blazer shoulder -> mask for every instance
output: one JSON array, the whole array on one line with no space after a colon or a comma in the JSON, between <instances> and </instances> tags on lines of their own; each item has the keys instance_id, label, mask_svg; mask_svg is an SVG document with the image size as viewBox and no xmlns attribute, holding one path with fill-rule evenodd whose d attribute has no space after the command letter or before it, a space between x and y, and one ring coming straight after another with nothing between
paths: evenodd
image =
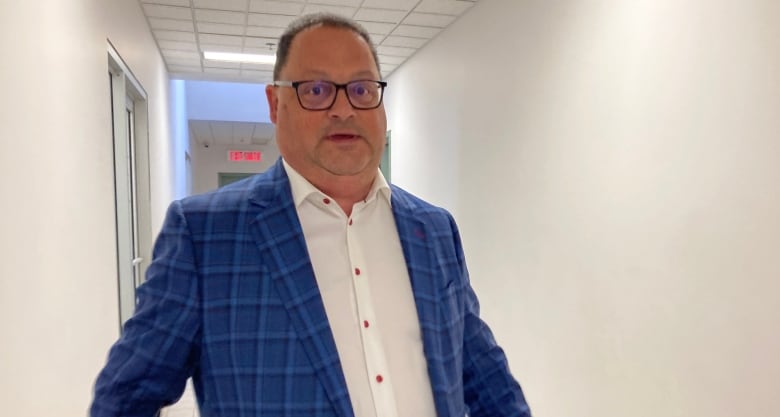
<instances>
[{"instance_id":1,"label":"blazer shoulder","mask_svg":"<svg viewBox=\"0 0 780 417\"><path fill-rule=\"evenodd\" d=\"M271 207L290 207L292 199L288 178L282 166L279 162L266 171L209 192L188 197L175 201L169 206L166 222L176 216L180 216L181 221L187 224L190 231L193 235L208 234L245 227L259 215Z\"/></svg>"},{"instance_id":2,"label":"blazer shoulder","mask_svg":"<svg viewBox=\"0 0 780 417\"><path fill-rule=\"evenodd\" d=\"M446 225L455 226L455 222L451 213L444 208L432 204L409 192L395 185L390 185L391 189L391 197L393 209L397 216L405 219L412 218L437 226L443 227Z\"/></svg>"},{"instance_id":3,"label":"blazer shoulder","mask_svg":"<svg viewBox=\"0 0 780 417\"><path fill-rule=\"evenodd\" d=\"M263 203L275 197L289 182L280 160L265 171L208 192L183 198L179 201L185 213L210 212L215 213L226 211L246 210L250 202Z\"/></svg>"}]
</instances>

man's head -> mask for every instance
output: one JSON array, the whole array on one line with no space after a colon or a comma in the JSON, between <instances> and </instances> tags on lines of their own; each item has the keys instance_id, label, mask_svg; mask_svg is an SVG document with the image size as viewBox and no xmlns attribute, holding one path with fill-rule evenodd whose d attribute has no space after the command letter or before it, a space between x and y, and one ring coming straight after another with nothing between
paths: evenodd
<instances>
[{"instance_id":1,"label":"man's head","mask_svg":"<svg viewBox=\"0 0 780 417\"><path fill-rule=\"evenodd\" d=\"M361 36L368 44L377 67L377 71L381 74L381 70L375 46L372 42L368 33L363 27L354 21L334 14L320 13L304 15L290 24L280 38L277 46L276 59L273 75L275 81L279 80L280 72L287 62L292 41L300 32L315 26L325 26L344 29L352 31Z\"/></svg>"},{"instance_id":2,"label":"man's head","mask_svg":"<svg viewBox=\"0 0 780 417\"><path fill-rule=\"evenodd\" d=\"M274 77L275 84L266 87L271 120L276 126L276 138L281 154L290 165L317 187L329 189L352 179L360 183L371 182L377 171L385 143L386 117L381 98L383 88L375 51L366 32L355 23L340 17L328 15L306 16L293 23L281 38ZM322 105L312 105L311 100L325 95L333 84L340 86ZM300 81L321 81L326 83L301 85ZM375 94L374 101L363 101L367 94Z\"/></svg>"}]
</instances>

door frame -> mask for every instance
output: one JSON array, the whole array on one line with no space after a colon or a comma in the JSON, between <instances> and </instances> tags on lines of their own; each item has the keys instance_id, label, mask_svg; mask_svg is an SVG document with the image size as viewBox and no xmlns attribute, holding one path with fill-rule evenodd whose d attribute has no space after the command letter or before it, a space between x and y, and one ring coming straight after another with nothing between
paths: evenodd
<instances>
[{"instance_id":1,"label":"door frame","mask_svg":"<svg viewBox=\"0 0 780 417\"><path fill-rule=\"evenodd\" d=\"M145 273L151 258L152 237L151 228L151 201L149 157L148 112L147 93L112 44L107 40L108 67L111 101L112 127L112 139L114 154L114 183L116 234L119 319L120 329L126 320L133 314L136 301L135 290L144 280Z\"/></svg>"}]
</instances>

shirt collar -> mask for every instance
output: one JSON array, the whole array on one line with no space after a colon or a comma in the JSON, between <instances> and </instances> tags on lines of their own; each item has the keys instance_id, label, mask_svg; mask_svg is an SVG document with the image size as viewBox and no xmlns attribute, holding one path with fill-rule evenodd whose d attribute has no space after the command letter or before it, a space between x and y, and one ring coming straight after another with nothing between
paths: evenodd
<instances>
[{"instance_id":1,"label":"shirt collar","mask_svg":"<svg viewBox=\"0 0 780 417\"><path fill-rule=\"evenodd\" d=\"M282 157L283 166L286 172L290 182L293 199L297 208L312 194L329 197L313 185L305 178L293 168ZM384 197L388 204L391 204L391 190L381 171L377 168L377 174L373 183L364 201L369 202L378 195Z\"/></svg>"}]
</instances>

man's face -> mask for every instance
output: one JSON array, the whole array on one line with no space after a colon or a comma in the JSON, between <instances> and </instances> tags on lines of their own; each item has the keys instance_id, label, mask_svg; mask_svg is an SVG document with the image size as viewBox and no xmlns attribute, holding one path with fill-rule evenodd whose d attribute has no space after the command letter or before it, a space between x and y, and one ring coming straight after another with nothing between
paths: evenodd
<instances>
[{"instance_id":1,"label":"man's face","mask_svg":"<svg viewBox=\"0 0 780 417\"><path fill-rule=\"evenodd\" d=\"M350 104L343 89L338 91L335 103L329 110L311 111L301 107L294 88L268 86L266 90L272 122L276 125L276 138L281 154L293 168L315 185L331 184L340 177L348 176L374 178L385 144L386 117L383 105L372 110L356 110ZM280 79L285 81L324 80L341 84L356 80L381 80L368 44L357 34L347 29L318 26L300 32L293 40L287 61L280 74Z\"/></svg>"}]
</instances>

